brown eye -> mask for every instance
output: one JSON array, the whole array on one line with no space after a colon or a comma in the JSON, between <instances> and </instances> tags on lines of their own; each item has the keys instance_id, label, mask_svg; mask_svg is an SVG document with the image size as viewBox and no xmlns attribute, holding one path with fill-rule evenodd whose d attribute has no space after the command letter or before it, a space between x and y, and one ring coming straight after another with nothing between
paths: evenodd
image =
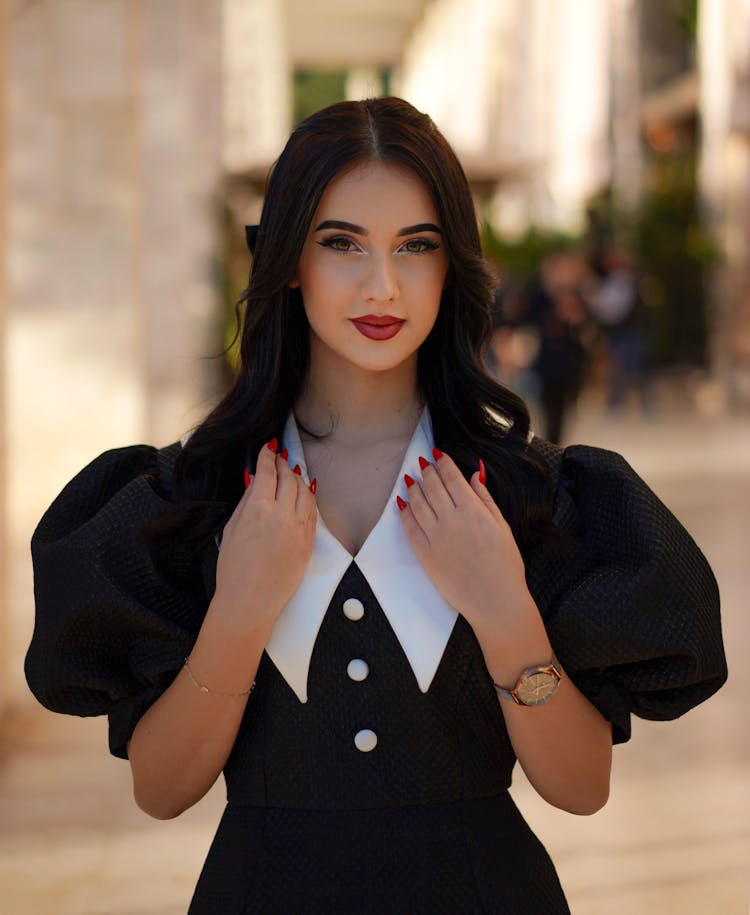
<instances>
[{"instance_id":1,"label":"brown eye","mask_svg":"<svg viewBox=\"0 0 750 915\"><path fill-rule=\"evenodd\" d=\"M409 239L402 247L407 253L418 254L422 254L428 251L435 250L439 247L436 243L423 239Z\"/></svg>"},{"instance_id":2,"label":"brown eye","mask_svg":"<svg viewBox=\"0 0 750 915\"><path fill-rule=\"evenodd\" d=\"M354 242L349 238L342 236L333 236L318 242L321 246L330 248L335 251L344 252L354 251L358 249Z\"/></svg>"}]
</instances>

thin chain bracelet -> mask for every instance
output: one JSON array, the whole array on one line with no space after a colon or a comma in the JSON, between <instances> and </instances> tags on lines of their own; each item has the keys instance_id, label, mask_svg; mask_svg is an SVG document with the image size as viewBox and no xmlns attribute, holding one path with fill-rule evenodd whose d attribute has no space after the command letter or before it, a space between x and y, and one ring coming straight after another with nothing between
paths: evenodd
<instances>
[{"instance_id":1,"label":"thin chain bracelet","mask_svg":"<svg viewBox=\"0 0 750 915\"><path fill-rule=\"evenodd\" d=\"M247 696L252 692L256 685L255 680L249 689L241 692L223 692L211 690L211 689L197 680L192 671L189 662L189 656L184 659L184 666L190 678L195 685L202 693L218 697L227 698L237 698Z\"/></svg>"}]
</instances>

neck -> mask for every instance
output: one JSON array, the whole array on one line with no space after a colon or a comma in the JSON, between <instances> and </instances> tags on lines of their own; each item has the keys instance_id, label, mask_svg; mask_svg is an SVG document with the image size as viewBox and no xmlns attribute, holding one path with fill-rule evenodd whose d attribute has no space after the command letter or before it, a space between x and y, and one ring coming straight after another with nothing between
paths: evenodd
<instances>
[{"instance_id":1,"label":"neck","mask_svg":"<svg viewBox=\"0 0 750 915\"><path fill-rule=\"evenodd\" d=\"M370 372L338 363L323 365L312 357L305 382L294 406L294 412L301 424L315 434L325 434L329 439L345 445L363 445L389 438L410 438L424 406L417 388L416 353L414 359L386 372Z\"/></svg>"}]
</instances>

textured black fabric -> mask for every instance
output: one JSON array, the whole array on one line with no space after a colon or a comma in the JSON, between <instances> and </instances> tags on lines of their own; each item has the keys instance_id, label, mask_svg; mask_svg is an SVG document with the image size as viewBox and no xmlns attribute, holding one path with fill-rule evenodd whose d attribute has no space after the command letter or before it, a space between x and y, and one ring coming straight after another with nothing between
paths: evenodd
<instances>
[{"instance_id":1,"label":"textured black fabric","mask_svg":"<svg viewBox=\"0 0 750 915\"><path fill-rule=\"evenodd\" d=\"M351 563L327 610L311 660L308 703L301 704L265 653L225 775L229 804L196 891L191 913L382 911L552 913L568 911L551 862L506 795L515 758L480 648L467 622L459 616L430 689L422 694L396 638L356 563ZM629 738L631 713L654 719L675 718L715 692L726 678L715 580L702 554L679 523L617 454L579 445L563 450L537 441L555 479L554 519L561 537L548 539L527 558L527 579L564 670L612 723L615 742ZM40 522L32 540L37 617L25 667L29 685L39 700L53 710L80 715L109 714L111 751L120 757L139 717L173 680L195 638L214 588L216 548L212 545L198 562L175 542L157 564L147 545L143 530L170 511L172 467L180 445L158 450L143 445L105 453L82 471L64 490ZM354 733L368 727L379 735L376 749L364 754L354 747ZM368 679L355 683L346 675L347 662L362 657L371 665ZM347 620L341 606L347 597L359 597L367 611L360 621Z\"/></svg>"},{"instance_id":2,"label":"textured black fabric","mask_svg":"<svg viewBox=\"0 0 750 915\"><path fill-rule=\"evenodd\" d=\"M464 619L459 617L428 693L422 693L395 635L357 565L353 561L334 594L316 640L308 678L308 702L302 703L264 653L238 738L225 768L229 804L312 809L352 809L438 803L491 795L510 786L515 759L498 701L474 634ZM354 735L362 728L372 729L379 739L375 752L363 753L355 748ZM346 674L349 660L365 659L370 670L366 679L356 683ZM360 598L366 610L362 619L354 621L344 616L343 605L348 598Z\"/></svg>"},{"instance_id":3,"label":"textured black fabric","mask_svg":"<svg viewBox=\"0 0 750 915\"><path fill-rule=\"evenodd\" d=\"M566 915L570 912L551 861L506 792L494 797L456 803L345 811L319 811L227 806L196 889L188 914L287 915L300 912L311 915L382 915L386 913L435 915Z\"/></svg>"},{"instance_id":4,"label":"textured black fabric","mask_svg":"<svg viewBox=\"0 0 750 915\"><path fill-rule=\"evenodd\" d=\"M544 543L527 561L527 583L543 615L548 634L563 667L586 697L612 722L615 744L630 738L630 713L653 720L674 719L715 693L726 680L727 673L722 640L717 583L707 561L685 529L620 455L607 450L578 445L560 449L537 440L536 447L546 456L557 482L553 522L568 538Z\"/></svg>"},{"instance_id":5,"label":"textured black fabric","mask_svg":"<svg viewBox=\"0 0 750 915\"><path fill-rule=\"evenodd\" d=\"M133 446L103 453L68 484L42 518L32 539L36 616L34 634L24 665L29 686L41 703L52 710L84 716L108 713L110 725L110 748L114 754L126 758L125 744L142 714L171 683L195 639L207 606L206 583L192 556L183 554L176 542L169 556L157 565L144 540L146 524L163 517L170 511L170 479L179 444L159 451L149 446Z\"/></svg>"}]
</instances>

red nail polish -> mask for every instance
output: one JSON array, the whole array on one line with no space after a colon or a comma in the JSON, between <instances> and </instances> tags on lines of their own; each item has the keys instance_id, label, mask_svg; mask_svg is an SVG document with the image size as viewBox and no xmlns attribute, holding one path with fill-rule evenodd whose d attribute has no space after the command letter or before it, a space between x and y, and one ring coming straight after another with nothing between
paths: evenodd
<instances>
[{"instance_id":1,"label":"red nail polish","mask_svg":"<svg viewBox=\"0 0 750 915\"><path fill-rule=\"evenodd\" d=\"M415 482L416 481L407 474L404 475L404 480L407 487L407 488L412 486Z\"/></svg>"},{"instance_id":2,"label":"red nail polish","mask_svg":"<svg viewBox=\"0 0 750 915\"><path fill-rule=\"evenodd\" d=\"M294 468L293 469L293 473L294 473L301 476L301 469L299 464L296 464Z\"/></svg>"},{"instance_id":3,"label":"red nail polish","mask_svg":"<svg viewBox=\"0 0 750 915\"><path fill-rule=\"evenodd\" d=\"M244 473L244 486L246 490L250 486L251 476L248 468L245 466Z\"/></svg>"},{"instance_id":4,"label":"red nail polish","mask_svg":"<svg viewBox=\"0 0 750 915\"><path fill-rule=\"evenodd\" d=\"M401 497L397 495L396 500L397 498L397 504L400 511L402 511L406 508L408 503L402 499L401 498Z\"/></svg>"},{"instance_id":5,"label":"red nail polish","mask_svg":"<svg viewBox=\"0 0 750 915\"><path fill-rule=\"evenodd\" d=\"M486 482L486 469L484 464L481 458L479 460L479 481L483 486Z\"/></svg>"},{"instance_id":6,"label":"red nail polish","mask_svg":"<svg viewBox=\"0 0 750 915\"><path fill-rule=\"evenodd\" d=\"M274 453L276 453L278 446L278 440L274 437L269 441L267 445L268 449Z\"/></svg>"},{"instance_id":7,"label":"red nail polish","mask_svg":"<svg viewBox=\"0 0 750 915\"><path fill-rule=\"evenodd\" d=\"M429 466L431 464L424 457L420 456L419 457L419 464L421 469L423 470Z\"/></svg>"},{"instance_id":8,"label":"red nail polish","mask_svg":"<svg viewBox=\"0 0 750 915\"><path fill-rule=\"evenodd\" d=\"M288 458L288 451L285 447L279 454L279 457L285 460L289 459Z\"/></svg>"},{"instance_id":9,"label":"red nail polish","mask_svg":"<svg viewBox=\"0 0 750 915\"><path fill-rule=\"evenodd\" d=\"M315 494L316 493L317 485L317 480L315 477L310 484L309 488L311 492L311 493Z\"/></svg>"},{"instance_id":10,"label":"red nail polish","mask_svg":"<svg viewBox=\"0 0 750 915\"><path fill-rule=\"evenodd\" d=\"M443 456L443 452L436 448L433 448L433 451L432 451L435 461L437 461Z\"/></svg>"}]
</instances>

